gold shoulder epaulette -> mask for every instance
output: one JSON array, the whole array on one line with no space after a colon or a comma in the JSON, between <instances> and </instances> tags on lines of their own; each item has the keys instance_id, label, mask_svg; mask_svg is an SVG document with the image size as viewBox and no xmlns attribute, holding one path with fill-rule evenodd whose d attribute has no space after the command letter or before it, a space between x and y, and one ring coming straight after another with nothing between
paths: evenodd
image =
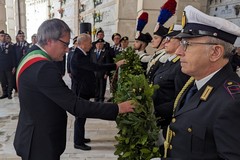
<instances>
[{"instance_id":1,"label":"gold shoulder epaulette","mask_svg":"<svg viewBox=\"0 0 240 160\"><path fill-rule=\"evenodd\" d=\"M174 63L176 63L180 58L180 56L175 57L172 61Z\"/></svg>"}]
</instances>

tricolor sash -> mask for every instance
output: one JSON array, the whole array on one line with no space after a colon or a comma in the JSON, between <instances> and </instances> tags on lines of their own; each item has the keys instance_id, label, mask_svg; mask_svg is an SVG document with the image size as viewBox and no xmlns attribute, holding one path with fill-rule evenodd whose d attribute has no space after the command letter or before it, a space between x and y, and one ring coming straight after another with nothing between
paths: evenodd
<instances>
[{"instance_id":1,"label":"tricolor sash","mask_svg":"<svg viewBox=\"0 0 240 160\"><path fill-rule=\"evenodd\" d=\"M48 54L41 50L35 50L31 52L26 55L21 61L17 69L16 76L16 84L18 89L18 82L19 78L24 71L33 64L37 62L45 60L50 61L51 59Z\"/></svg>"}]
</instances>

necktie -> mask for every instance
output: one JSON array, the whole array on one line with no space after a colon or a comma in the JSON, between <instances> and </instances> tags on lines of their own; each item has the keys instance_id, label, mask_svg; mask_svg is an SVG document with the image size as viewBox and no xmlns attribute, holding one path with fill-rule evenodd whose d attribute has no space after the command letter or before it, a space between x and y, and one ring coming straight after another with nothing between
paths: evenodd
<instances>
[{"instance_id":1,"label":"necktie","mask_svg":"<svg viewBox=\"0 0 240 160\"><path fill-rule=\"evenodd\" d=\"M190 99L198 90L196 84L194 84L189 90L186 96L184 104L185 105Z\"/></svg>"},{"instance_id":2,"label":"necktie","mask_svg":"<svg viewBox=\"0 0 240 160\"><path fill-rule=\"evenodd\" d=\"M97 54L97 60L100 56L100 51L98 49Z\"/></svg>"}]
</instances>

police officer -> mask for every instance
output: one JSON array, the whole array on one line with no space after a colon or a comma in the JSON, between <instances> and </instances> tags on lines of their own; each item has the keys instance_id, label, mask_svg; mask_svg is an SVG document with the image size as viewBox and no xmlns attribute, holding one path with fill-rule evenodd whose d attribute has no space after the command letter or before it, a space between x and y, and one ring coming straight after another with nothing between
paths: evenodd
<instances>
[{"instance_id":1,"label":"police officer","mask_svg":"<svg viewBox=\"0 0 240 160\"><path fill-rule=\"evenodd\" d=\"M0 98L1 99L5 98L12 99L12 95L13 85L14 84L13 79L13 75L15 72L16 68L16 64L14 48L11 44L6 42L5 39L5 34L3 30L1 31L0 32L0 80L3 93L1 97Z\"/></svg>"},{"instance_id":2,"label":"police officer","mask_svg":"<svg viewBox=\"0 0 240 160\"><path fill-rule=\"evenodd\" d=\"M120 36L122 35L118 33L114 33L112 36L113 45L111 47L114 51L114 56L116 56L119 52L121 48L121 44L120 41L122 36Z\"/></svg>"},{"instance_id":3,"label":"police officer","mask_svg":"<svg viewBox=\"0 0 240 160\"><path fill-rule=\"evenodd\" d=\"M127 36L123 36L125 37L122 37L120 41L121 47L120 51L126 51L127 48L129 44L129 38Z\"/></svg>"},{"instance_id":4,"label":"police officer","mask_svg":"<svg viewBox=\"0 0 240 160\"><path fill-rule=\"evenodd\" d=\"M23 31L19 30L17 34L17 37L18 41L15 45L16 53L16 61L17 65L18 65L22 57L26 54L28 49L29 49L29 44L25 39L25 35Z\"/></svg>"},{"instance_id":5,"label":"police officer","mask_svg":"<svg viewBox=\"0 0 240 160\"><path fill-rule=\"evenodd\" d=\"M185 74L192 76L182 89L175 100L173 117L172 118L165 143L165 157L172 159L178 158L179 159L240 159L240 154L239 150L240 146L240 128L238 124L240 120L240 79L237 74L233 71L229 62L230 53L233 49L233 45L237 37L240 36L240 27L222 18L209 16L202 12L191 6L187 6L184 10L184 15L183 19L186 23L181 33L177 37L182 39L176 53L180 58L182 70Z\"/></svg>"},{"instance_id":6,"label":"police officer","mask_svg":"<svg viewBox=\"0 0 240 160\"><path fill-rule=\"evenodd\" d=\"M146 48L151 41L152 39L151 35L149 33L145 33L137 32L135 38L134 44L134 48L136 52L134 52L138 55L139 55L140 60L142 64L144 70L146 70L147 66L148 63L152 56L153 55L147 54L146 49Z\"/></svg>"},{"instance_id":7,"label":"police officer","mask_svg":"<svg viewBox=\"0 0 240 160\"><path fill-rule=\"evenodd\" d=\"M153 76L158 68L163 64L166 62L170 55L168 54L166 54L164 47L164 42L165 36L168 32L168 28L165 27L161 25L160 27L157 23L153 35L153 40L152 38L151 44L154 49L156 49L155 53L152 56L147 65L146 73L149 83L153 83Z\"/></svg>"},{"instance_id":8,"label":"police officer","mask_svg":"<svg viewBox=\"0 0 240 160\"><path fill-rule=\"evenodd\" d=\"M104 39L105 35L103 30L100 26L100 29L99 27L96 33L96 37L98 41L98 39L103 39L104 41L104 48L107 50L111 49L110 48L110 44L106 41ZM96 47L96 41L92 43L92 49L90 50L94 50Z\"/></svg>"}]
</instances>

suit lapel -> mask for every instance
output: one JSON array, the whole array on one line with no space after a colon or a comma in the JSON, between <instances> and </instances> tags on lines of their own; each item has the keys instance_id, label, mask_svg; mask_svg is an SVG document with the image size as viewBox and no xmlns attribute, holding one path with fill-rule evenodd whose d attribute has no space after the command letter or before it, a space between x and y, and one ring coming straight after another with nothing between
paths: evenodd
<instances>
[{"instance_id":1,"label":"suit lapel","mask_svg":"<svg viewBox=\"0 0 240 160\"><path fill-rule=\"evenodd\" d=\"M221 87L221 86L227 78L228 77L233 73L230 64L227 64L217 73L201 88L189 101L186 105L185 105L179 110L180 105L181 105L186 94L189 89L188 89L185 91L180 99L178 104L177 104L175 116L177 116L195 109L200 105L202 101L208 101L208 97L209 99L213 93L214 95L215 90L216 90L215 88ZM212 87L212 91L209 93L207 97L203 98L203 93L210 87Z\"/></svg>"},{"instance_id":2,"label":"suit lapel","mask_svg":"<svg viewBox=\"0 0 240 160\"><path fill-rule=\"evenodd\" d=\"M93 62L97 62L97 50L95 49L93 53L92 51L92 57L91 55Z\"/></svg>"}]
</instances>

